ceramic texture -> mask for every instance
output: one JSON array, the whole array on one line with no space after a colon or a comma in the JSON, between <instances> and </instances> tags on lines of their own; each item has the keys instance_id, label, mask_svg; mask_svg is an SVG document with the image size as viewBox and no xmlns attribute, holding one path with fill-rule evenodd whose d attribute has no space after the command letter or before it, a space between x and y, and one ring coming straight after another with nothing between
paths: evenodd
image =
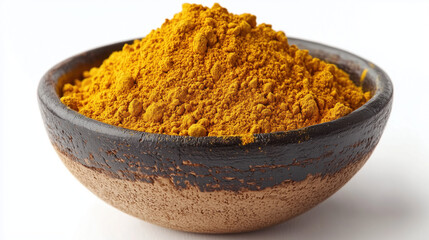
<instances>
[{"instance_id":1,"label":"ceramic texture","mask_svg":"<svg viewBox=\"0 0 429 240\"><path fill-rule=\"evenodd\" d=\"M47 132L54 147L69 170L89 189L105 201L125 212L142 219L163 226L184 231L214 233L223 233L252 231L282 222L311 208L331 195L344 185L364 164L379 141L391 111L393 90L389 77L377 66L348 52L312 42L289 38L289 42L309 51L311 55L335 64L350 74L351 78L358 84L363 70L368 69L363 84L364 90L372 92L373 96L365 105L346 116L337 120L292 131L255 135L255 142L243 146L239 137L191 137L146 133L121 128L90 119L68 108L60 102L61 89L64 84L81 77L83 71L98 65L114 51L122 49L123 42L88 51L63 61L48 71L39 84L38 93L39 105Z\"/></svg>"}]
</instances>

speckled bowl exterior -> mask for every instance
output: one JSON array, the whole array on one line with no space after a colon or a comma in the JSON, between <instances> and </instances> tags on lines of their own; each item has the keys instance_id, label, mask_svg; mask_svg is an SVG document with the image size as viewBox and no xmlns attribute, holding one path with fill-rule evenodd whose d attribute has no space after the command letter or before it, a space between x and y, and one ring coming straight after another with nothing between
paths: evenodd
<instances>
[{"instance_id":1,"label":"speckled bowl exterior","mask_svg":"<svg viewBox=\"0 0 429 240\"><path fill-rule=\"evenodd\" d=\"M330 196L340 188L362 167L373 151L379 141L391 111L393 88L389 77L377 66L348 52L312 42L289 38L289 42L309 51L311 55L335 64L347 72L357 84L361 84L360 78L363 71L367 70L363 85L364 90L372 92L373 96L365 105L346 116L337 120L292 131L256 135L253 143L242 145L239 137L192 137L155 134L130 130L106 124L86 117L68 108L60 102L61 89L64 84L82 77L82 72L100 64L114 51L120 50L125 42L98 48L67 59L50 69L41 80L38 90L39 105L47 132L55 149L66 166L76 178L95 194L118 209L149 222L174 229L193 232L222 233L253 231L285 221L311 208Z\"/></svg>"}]
</instances>

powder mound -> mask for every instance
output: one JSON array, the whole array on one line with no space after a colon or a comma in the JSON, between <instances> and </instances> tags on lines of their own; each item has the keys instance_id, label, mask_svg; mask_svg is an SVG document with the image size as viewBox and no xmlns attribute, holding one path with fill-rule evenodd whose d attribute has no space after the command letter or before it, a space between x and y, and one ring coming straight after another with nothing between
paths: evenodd
<instances>
[{"instance_id":1,"label":"powder mound","mask_svg":"<svg viewBox=\"0 0 429 240\"><path fill-rule=\"evenodd\" d=\"M337 119L347 114L364 104L369 99L369 94L364 92L350 80L348 74L333 65L309 55L308 51L299 49L294 45L289 45L285 34L280 31L274 31L271 25L265 24L256 25L256 17L250 14L233 15L216 3L211 9L200 5L184 4L182 11L140 40L135 40L133 44L126 44L121 51L115 52L99 67L83 73L84 80L75 80L74 84L64 84L61 101L73 109L88 117L113 125L141 131L174 135L207 136L247 136L246 142L251 142L247 137L252 134L291 130Z\"/></svg>"}]
</instances>

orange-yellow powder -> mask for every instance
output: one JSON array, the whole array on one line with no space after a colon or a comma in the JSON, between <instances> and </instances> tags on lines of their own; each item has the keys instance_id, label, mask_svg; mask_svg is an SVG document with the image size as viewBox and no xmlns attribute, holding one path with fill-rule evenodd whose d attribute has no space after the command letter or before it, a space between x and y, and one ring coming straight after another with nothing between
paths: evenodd
<instances>
[{"instance_id":1,"label":"orange-yellow powder","mask_svg":"<svg viewBox=\"0 0 429 240\"><path fill-rule=\"evenodd\" d=\"M307 51L288 44L287 38L283 32L273 30L269 24L256 25L256 17L249 14L233 15L216 3L211 9L200 5L184 4L182 11L140 40L135 40L133 44L124 46L122 50L115 52L98 67L84 73L83 79L64 85L62 102L85 116L113 125L146 132L176 135L205 136L250 136L255 133L264 133L291 130L336 119L346 115L366 102L370 96L352 82L347 74L335 66L310 56Z\"/></svg>"}]
</instances>

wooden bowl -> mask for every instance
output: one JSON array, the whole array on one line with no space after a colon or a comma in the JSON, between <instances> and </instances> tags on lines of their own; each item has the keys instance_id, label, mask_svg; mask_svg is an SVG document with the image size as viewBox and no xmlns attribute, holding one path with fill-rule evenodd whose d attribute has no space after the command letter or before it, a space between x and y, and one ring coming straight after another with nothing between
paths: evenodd
<instances>
[{"instance_id":1,"label":"wooden bowl","mask_svg":"<svg viewBox=\"0 0 429 240\"><path fill-rule=\"evenodd\" d=\"M100 198L124 212L149 222L177 230L205 233L226 233L252 231L282 222L306 211L332 195L340 188L364 165L379 141L391 111L393 88L389 77L377 66L353 54L317 43L289 38L289 42L309 51L311 55L335 64L350 74L351 78L358 83L363 70L367 70L363 85L365 91L370 90L374 95L366 104L344 117L337 120L292 131L261 134L256 134L254 143L242 146L239 138L173 136L135 131L106 124L86 117L66 107L59 99L63 85L81 77L83 71L99 65L114 51L120 50L125 42L118 43L91 50L67 59L50 69L41 80L38 89L38 99L44 123L53 146L68 169L79 181Z\"/></svg>"}]
</instances>

